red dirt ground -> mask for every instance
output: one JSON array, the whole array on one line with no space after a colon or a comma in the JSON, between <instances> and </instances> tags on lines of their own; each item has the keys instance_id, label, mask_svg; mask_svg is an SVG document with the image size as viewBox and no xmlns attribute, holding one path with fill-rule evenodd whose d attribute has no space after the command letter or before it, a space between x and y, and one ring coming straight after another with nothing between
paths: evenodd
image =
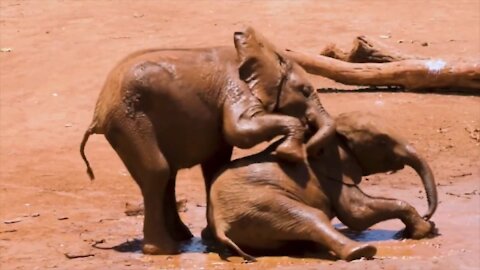
<instances>
[{"instance_id":1,"label":"red dirt ground","mask_svg":"<svg viewBox=\"0 0 480 270\"><path fill-rule=\"evenodd\" d=\"M232 262L221 261L216 253L208 253L197 238L204 225L205 198L198 167L180 172L177 184L178 199L187 199L182 217L196 236L180 256L144 256L138 250L138 239L142 237L142 217L129 217L124 214L125 202L134 203L142 200L139 191L114 152L102 136L94 136L87 147L87 153L98 178L93 182L89 181L78 151L80 139L91 118L96 98L107 73L121 58L135 50L153 47L194 47L232 44L232 33L247 24L256 27L278 45L305 52L318 52L331 41L348 50L356 35L389 36L381 40L408 53L442 58L447 61L460 58L474 60L480 59L480 0L410 1L232 1L218 2L196 1L2 1L0 5L0 215L0 269L176 269L319 269L480 269L480 141L474 137L480 135L480 100L479 96L403 93L320 93L323 103L332 114L355 110L368 110L379 114L398 128L428 159L436 175L440 198L439 210L433 218L442 234L435 238L417 241L393 239L394 233L402 228L399 221L384 222L355 238L364 241L373 241L380 249L374 260L347 262L315 258L261 257L258 263L242 264L240 258L232 256ZM361 183L367 192L406 199L423 212L427 206L419 180L410 169L389 176L377 175ZM312 81L319 88L344 86L312 75ZM92 243L101 242L99 246L108 247L124 244L125 250L91 248ZM93 255L85 258L68 259L64 254ZM236 157L254 151L236 151Z\"/></svg>"}]
</instances>

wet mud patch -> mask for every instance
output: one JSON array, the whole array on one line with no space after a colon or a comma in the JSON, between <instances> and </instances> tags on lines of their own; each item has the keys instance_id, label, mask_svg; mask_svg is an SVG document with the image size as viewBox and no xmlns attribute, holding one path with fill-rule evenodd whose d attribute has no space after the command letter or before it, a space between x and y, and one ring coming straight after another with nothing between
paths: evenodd
<instances>
[{"instance_id":1,"label":"wet mud patch","mask_svg":"<svg viewBox=\"0 0 480 270\"><path fill-rule=\"evenodd\" d=\"M335 227L341 232L350 238L356 241L363 242L388 241L386 240L401 240L403 237L403 230L399 231L397 230L375 229L369 229L360 232L348 229L342 224L335 224Z\"/></svg>"}]
</instances>

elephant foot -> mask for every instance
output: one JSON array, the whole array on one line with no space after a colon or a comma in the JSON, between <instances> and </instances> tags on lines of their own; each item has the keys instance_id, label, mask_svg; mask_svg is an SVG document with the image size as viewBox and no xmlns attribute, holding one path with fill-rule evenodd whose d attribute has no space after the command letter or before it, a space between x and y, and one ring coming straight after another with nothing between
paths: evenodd
<instances>
[{"instance_id":1,"label":"elephant foot","mask_svg":"<svg viewBox=\"0 0 480 270\"><path fill-rule=\"evenodd\" d=\"M354 245L348 245L343 248L341 252L341 254L338 254L340 258L346 261L350 261L362 258L371 258L375 255L377 251L376 247L368 244L356 244Z\"/></svg>"},{"instance_id":2,"label":"elephant foot","mask_svg":"<svg viewBox=\"0 0 480 270\"><path fill-rule=\"evenodd\" d=\"M201 236L202 240L207 241L214 241L215 239L215 237L213 231L209 228L211 227L207 226L201 232Z\"/></svg>"},{"instance_id":3,"label":"elephant foot","mask_svg":"<svg viewBox=\"0 0 480 270\"><path fill-rule=\"evenodd\" d=\"M303 145L299 142L292 140L288 140L287 138L287 140L278 146L276 150L276 155L283 160L284 160L297 163L303 162L305 158L305 154L304 152Z\"/></svg>"},{"instance_id":4,"label":"elephant foot","mask_svg":"<svg viewBox=\"0 0 480 270\"><path fill-rule=\"evenodd\" d=\"M435 225L435 223L431 221L426 221L420 218L419 222L418 222L411 227L407 227L404 232L404 236L408 238L416 239L420 239L428 237L434 234L436 230Z\"/></svg>"},{"instance_id":5,"label":"elephant foot","mask_svg":"<svg viewBox=\"0 0 480 270\"><path fill-rule=\"evenodd\" d=\"M177 241L185 241L190 239L194 236L193 235L189 229L183 222L180 222L176 224L175 228L172 233L172 238Z\"/></svg>"},{"instance_id":6,"label":"elephant foot","mask_svg":"<svg viewBox=\"0 0 480 270\"><path fill-rule=\"evenodd\" d=\"M174 242L168 245L165 243L160 244L144 243L142 250L144 254L149 255L173 255L178 254L180 253L179 244Z\"/></svg>"}]
</instances>

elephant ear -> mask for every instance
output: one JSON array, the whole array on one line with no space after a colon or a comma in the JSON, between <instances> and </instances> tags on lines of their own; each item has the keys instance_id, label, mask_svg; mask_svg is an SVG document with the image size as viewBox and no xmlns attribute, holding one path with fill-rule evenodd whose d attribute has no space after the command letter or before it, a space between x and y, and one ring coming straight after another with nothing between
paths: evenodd
<instances>
[{"instance_id":1,"label":"elephant ear","mask_svg":"<svg viewBox=\"0 0 480 270\"><path fill-rule=\"evenodd\" d=\"M239 75L240 79L246 82L255 97L260 100L267 111L273 111L278 101L279 93L283 77L286 72L287 65L285 60L281 55L277 53L275 47L269 42L259 33L249 26L243 31L234 33L234 41L240 63L239 68Z\"/></svg>"}]
</instances>

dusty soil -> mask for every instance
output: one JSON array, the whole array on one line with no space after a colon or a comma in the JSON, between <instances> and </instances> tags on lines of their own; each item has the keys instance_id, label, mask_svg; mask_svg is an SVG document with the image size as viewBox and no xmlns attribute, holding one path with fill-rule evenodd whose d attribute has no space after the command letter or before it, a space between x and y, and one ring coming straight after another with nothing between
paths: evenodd
<instances>
[{"instance_id":1,"label":"dusty soil","mask_svg":"<svg viewBox=\"0 0 480 270\"><path fill-rule=\"evenodd\" d=\"M395 239L395 233L403 228L399 221L384 222L364 233L351 236L362 241L373 241L380 249L374 260L348 262L325 259L323 254L309 254L294 258L286 256L262 257L255 264L242 264L240 258L232 256L232 262L225 262L200 243L199 234L204 225L205 197L198 167L182 171L178 178L177 198L187 200L181 216L196 236L191 243L186 243L183 254L176 256L144 256L138 251L143 217L128 217L124 213L126 203L138 203L141 199L140 193L117 156L102 136L94 136L87 147L87 152L97 176L94 182L89 181L78 152L81 137L91 118L96 98L107 73L120 58L135 50L153 47L193 47L231 44L233 32L246 23L255 26L276 43L299 51L318 52L331 41L348 50L354 37L360 34L383 38L384 42L408 53L438 57L447 61L460 58L480 59L480 1L288 1L228 2L186 1L13 1L1 0L0 5L0 195L0 269L161 269L170 268L199 269L319 269L480 269L480 143L478 139L480 127L480 100L479 96L405 93L319 93L325 105L332 114L355 110L366 110L378 113L393 124L428 158L436 175L440 197L439 210L433 218L441 234L433 239L416 241ZM368 193L401 198L413 204L422 212L426 209L426 201L418 179L409 169L392 175L377 175L364 180L362 185ZM344 87L328 80L311 76L317 88ZM251 151L237 151L235 155L240 156L258 150L260 146ZM85 257L68 259L65 254ZM98 249L91 246L96 243L99 247L115 249Z\"/></svg>"}]
</instances>

